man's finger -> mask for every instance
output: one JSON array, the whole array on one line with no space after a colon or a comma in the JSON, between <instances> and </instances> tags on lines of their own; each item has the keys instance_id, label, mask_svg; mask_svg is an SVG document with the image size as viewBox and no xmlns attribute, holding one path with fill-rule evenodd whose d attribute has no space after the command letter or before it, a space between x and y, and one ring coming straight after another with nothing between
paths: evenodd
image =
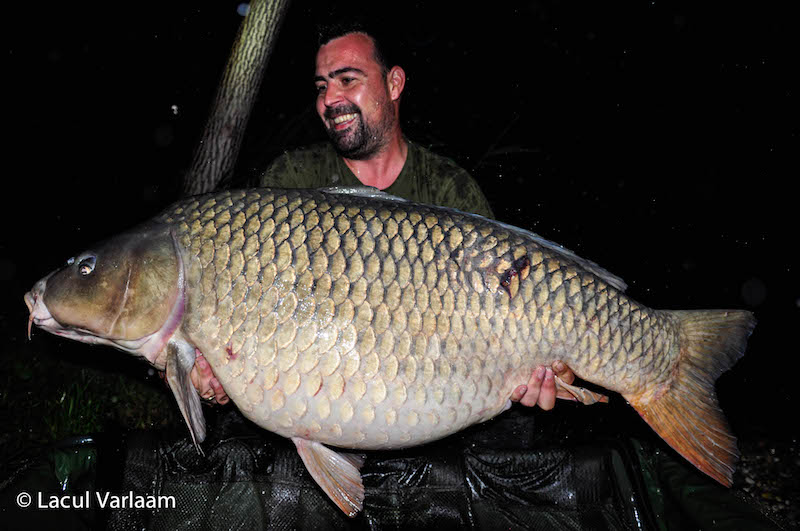
<instances>
[{"instance_id":1,"label":"man's finger","mask_svg":"<svg viewBox=\"0 0 800 531\"><path fill-rule=\"evenodd\" d=\"M571 369L562 362L562 361L558 360L553 363L552 367L554 374L567 384L571 384L575 380L575 376Z\"/></svg>"},{"instance_id":2,"label":"man's finger","mask_svg":"<svg viewBox=\"0 0 800 531\"><path fill-rule=\"evenodd\" d=\"M221 385L215 377L210 380L210 384L215 394L216 402L221 405L226 404L229 400L229 398Z\"/></svg>"},{"instance_id":3,"label":"man's finger","mask_svg":"<svg viewBox=\"0 0 800 531\"><path fill-rule=\"evenodd\" d=\"M542 410L550 410L554 407L556 399L556 389L554 375L552 369L548 367L545 372L545 375L538 398L537 403Z\"/></svg>"},{"instance_id":4,"label":"man's finger","mask_svg":"<svg viewBox=\"0 0 800 531\"><path fill-rule=\"evenodd\" d=\"M523 385L520 385L513 391L510 400L514 402L519 402L524 395L526 394L527 390L527 386Z\"/></svg>"},{"instance_id":5,"label":"man's finger","mask_svg":"<svg viewBox=\"0 0 800 531\"><path fill-rule=\"evenodd\" d=\"M204 399L213 404L215 398L224 396L224 391L220 392L212 385L212 380L216 381L211 368L207 361L198 349L196 353L195 363L190 373L190 378L198 393ZM221 390L221 387L217 381L217 385ZM219 402L218 398L216 401Z\"/></svg>"},{"instance_id":6,"label":"man's finger","mask_svg":"<svg viewBox=\"0 0 800 531\"><path fill-rule=\"evenodd\" d=\"M546 372L544 367L537 367L532 373L527 385L527 390L520 400L520 403L529 407L536 405L544 378Z\"/></svg>"}]
</instances>

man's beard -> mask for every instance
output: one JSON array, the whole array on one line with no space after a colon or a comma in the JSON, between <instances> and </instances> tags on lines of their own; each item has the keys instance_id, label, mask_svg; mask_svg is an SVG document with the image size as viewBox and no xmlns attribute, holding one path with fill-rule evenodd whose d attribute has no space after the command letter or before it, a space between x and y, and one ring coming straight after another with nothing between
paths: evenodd
<instances>
[{"instance_id":1,"label":"man's beard","mask_svg":"<svg viewBox=\"0 0 800 531\"><path fill-rule=\"evenodd\" d=\"M355 124L342 131L336 131L334 127L326 127L327 133L335 149L339 155L352 160L364 160L372 157L383 150L389 142L389 134L393 125L393 118L391 113L383 113L378 123L374 124L367 124L359 108L353 104L347 104L334 109L326 109L325 118L332 119L334 115L353 113L357 115Z\"/></svg>"}]
</instances>

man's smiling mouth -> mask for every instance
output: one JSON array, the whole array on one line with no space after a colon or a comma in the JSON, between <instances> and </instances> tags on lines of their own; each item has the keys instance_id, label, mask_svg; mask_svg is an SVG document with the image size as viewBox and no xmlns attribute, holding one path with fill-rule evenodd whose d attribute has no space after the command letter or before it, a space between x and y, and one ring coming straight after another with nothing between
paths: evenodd
<instances>
[{"instance_id":1,"label":"man's smiling mouth","mask_svg":"<svg viewBox=\"0 0 800 531\"><path fill-rule=\"evenodd\" d=\"M357 116L355 113L347 113L349 114L345 114L337 116L333 119L333 121L335 125L339 125L352 120Z\"/></svg>"}]
</instances>

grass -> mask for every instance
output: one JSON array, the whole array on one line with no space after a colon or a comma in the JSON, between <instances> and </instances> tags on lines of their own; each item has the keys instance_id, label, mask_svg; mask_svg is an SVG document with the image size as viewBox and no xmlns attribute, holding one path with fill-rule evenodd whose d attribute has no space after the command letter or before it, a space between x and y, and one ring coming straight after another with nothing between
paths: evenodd
<instances>
[{"instance_id":1,"label":"grass","mask_svg":"<svg viewBox=\"0 0 800 531\"><path fill-rule=\"evenodd\" d=\"M87 370L81 370L78 374L77 380L69 384L48 410L42 421L48 432L50 438L56 440L70 433L91 433L102 428L103 411L99 408L102 401L97 394L97 374ZM112 397L111 403L115 402L116 397Z\"/></svg>"},{"instance_id":2,"label":"grass","mask_svg":"<svg viewBox=\"0 0 800 531\"><path fill-rule=\"evenodd\" d=\"M23 339L12 340L5 346L0 371L0 422L4 427L0 440L0 463L7 464L11 461L34 454L41 448L67 438L111 431L160 428L181 421L173 399L165 384L149 366L121 353L105 347L92 347L40 334L29 343Z\"/></svg>"}]
</instances>

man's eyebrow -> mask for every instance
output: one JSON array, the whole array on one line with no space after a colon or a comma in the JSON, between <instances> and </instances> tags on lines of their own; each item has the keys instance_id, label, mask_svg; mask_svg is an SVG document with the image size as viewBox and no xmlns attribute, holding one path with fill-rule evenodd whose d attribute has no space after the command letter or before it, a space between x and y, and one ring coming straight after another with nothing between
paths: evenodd
<instances>
[{"instance_id":1,"label":"man's eyebrow","mask_svg":"<svg viewBox=\"0 0 800 531\"><path fill-rule=\"evenodd\" d=\"M328 78L333 79L338 76L345 73L356 73L362 75L367 75L364 71L358 68L354 67L344 67L328 73ZM325 81L325 77L320 75L314 75L314 82Z\"/></svg>"}]
</instances>

